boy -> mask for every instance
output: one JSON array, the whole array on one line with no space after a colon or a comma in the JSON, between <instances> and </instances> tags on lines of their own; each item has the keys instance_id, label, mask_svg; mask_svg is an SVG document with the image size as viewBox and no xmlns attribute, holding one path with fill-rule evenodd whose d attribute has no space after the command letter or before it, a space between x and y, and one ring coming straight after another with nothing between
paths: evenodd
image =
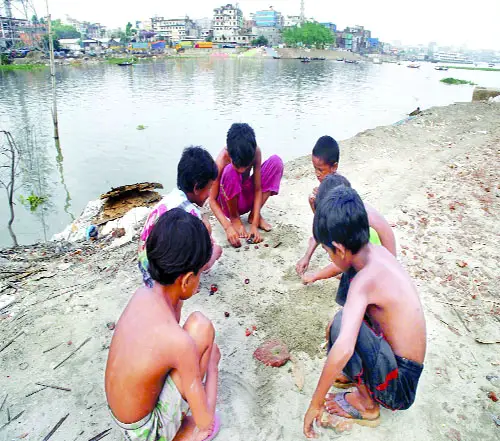
<instances>
[{"instance_id":1,"label":"boy","mask_svg":"<svg viewBox=\"0 0 500 441\"><path fill-rule=\"evenodd\" d=\"M321 184L328 175L336 173L338 168L340 151L338 144L335 139L330 136L321 136L318 140L313 149L312 156L312 161L316 176L318 180ZM314 203L318 190L317 186L313 191L309 198L309 204L313 210Z\"/></svg>"},{"instance_id":2,"label":"boy","mask_svg":"<svg viewBox=\"0 0 500 441\"><path fill-rule=\"evenodd\" d=\"M211 235L211 226L207 219L203 217L198 207L202 207L208 198L212 185L217 176L217 167L211 155L201 147L192 146L185 149L178 164L177 183L177 188L173 190L156 205L148 217L140 237L138 256L139 268L142 273L144 282L147 287L152 287L153 283L148 270L149 266L146 248L146 243L150 232L161 215L173 208L179 207L196 217L202 220ZM214 243L212 255L204 270L210 269L222 253L222 248Z\"/></svg>"},{"instance_id":3,"label":"boy","mask_svg":"<svg viewBox=\"0 0 500 441\"><path fill-rule=\"evenodd\" d=\"M373 427L380 423L379 405L395 410L408 408L413 404L426 350L426 328L424 315L418 294L410 277L393 256L385 247L370 245L368 216L359 195L351 188L342 186L333 189L320 201L315 215L313 231L315 239L322 244L332 260L344 273L353 267L356 273L350 284L345 307L335 316L330 332L328 357L304 420L304 433L309 439L317 436L312 427L315 420L319 422L325 408L329 413L350 419L356 423ZM345 382L346 378L357 385L355 391L326 395L335 379Z\"/></svg>"},{"instance_id":4,"label":"boy","mask_svg":"<svg viewBox=\"0 0 500 441\"><path fill-rule=\"evenodd\" d=\"M254 131L247 123L234 123L228 131L226 148L222 150L217 159L218 175L210 195L210 207L224 229L228 240L233 247L241 247L241 239L251 238L254 243L262 243L262 238L258 230L270 231L272 227L261 215L261 209L267 201L269 197L278 194L284 169L282 160L276 154L263 163L261 150L257 145ZM240 218L244 214L249 212L248 221L251 225L250 232L247 232Z\"/></svg>"},{"instance_id":5,"label":"boy","mask_svg":"<svg viewBox=\"0 0 500 441\"><path fill-rule=\"evenodd\" d=\"M396 243L394 234L392 228L383 216L373 207L365 203L365 208L367 212L370 226L370 243L377 245L381 245L388 249L396 257ZM320 280L327 279L336 276L342 272L332 263L321 270L314 273L305 273L309 265L310 260L318 245L313 237L309 241L309 246L304 257L300 260L296 266L296 270L301 277L304 284L310 284ZM347 187L351 187L350 182L344 177L336 173L327 176L322 182L320 186L315 200L312 207L314 213L319 200L333 188L342 185Z\"/></svg>"},{"instance_id":6,"label":"boy","mask_svg":"<svg viewBox=\"0 0 500 441\"><path fill-rule=\"evenodd\" d=\"M176 315L179 302L189 299L196 293L199 283L201 269L206 265L212 253L212 245L209 234L201 220L179 208L175 208L162 215L153 228L147 241L147 252L149 259L149 271L154 282L152 289L139 288L132 297L118 321L110 347L105 376L105 387L108 404L114 418L128 441L172 441L195 440L199 441L213 439L219 428L220 422L215 412L220 352L214 341L215 332L212 323L199 312L191 313L182 328ZM192 416L184 417L190 408ZM206 374L205 386L203 381Z\"/></svg>"}]
</instances>

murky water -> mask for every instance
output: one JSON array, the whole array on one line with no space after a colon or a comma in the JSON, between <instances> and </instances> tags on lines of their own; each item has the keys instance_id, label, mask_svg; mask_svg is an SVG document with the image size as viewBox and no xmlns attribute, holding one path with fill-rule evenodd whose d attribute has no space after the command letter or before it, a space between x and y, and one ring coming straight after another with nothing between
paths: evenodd
<instances>
[{"instance_id":1,"label":"murky water","mask_svg":"<svg viewBox=\"0 0 500 441\"><path fill-rule=\"evenodd\" d=\"M467 86L448 86L440 83L438 79L449 76L471 80L485 86L500 87L500 73L464 71L436 72L431 65L424 65L418 70L392 64L377 65L369 64L350 65L333 61L305 64L295 60L221 59L185 59L160 61L128 67L101 64L82 68L60 68L57 73L60 137L59 150L52 139L51 113L51 91L48 71L0 73L0 130L11 130L25 152L17 196L45 196L46 200L33 214L17 200L14 229L21 243L31 243L60 231L83 209L87 202L114 186L143 181L159 181L168 189L175 184L176 166L181 150L188 145L204 145L214 156L225 144L225 135L232 122L243 121L253 125L265 156L276 152L286 160L309 153L319 135L330 134L341 141L365 129L398 121L418 106L425 108L460 101L470 101L473 87ZM10 245L10 239L6 227L8 211L4 190L0 188L0 246ZM136 130L139 125L146 126L145 130Z\"/></svg>"}]
</instances>

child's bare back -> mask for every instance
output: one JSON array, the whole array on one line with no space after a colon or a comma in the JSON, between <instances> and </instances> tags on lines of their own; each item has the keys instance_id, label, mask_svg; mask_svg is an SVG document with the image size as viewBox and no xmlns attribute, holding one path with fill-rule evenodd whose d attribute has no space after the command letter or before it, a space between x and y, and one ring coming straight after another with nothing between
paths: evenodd
<instances>
[{"instance_id":1,"label":"child's bare back","mask_svg":"<svg viewBox=\"0 0 500 441\"><path fill-rule=\"evenodd\" d=\"M376 331L382 332L385 338L393 349L394 353L402 357L422 363L424 359L426 348L426 328L424 315L420 299L413 282L397 260L386 248L369 244L367 245L366 262L353 279L350 285L346 309L350 300L361 295L361 301L367 301L367 314L370 318Z\"/></svg>"}]
</instances>

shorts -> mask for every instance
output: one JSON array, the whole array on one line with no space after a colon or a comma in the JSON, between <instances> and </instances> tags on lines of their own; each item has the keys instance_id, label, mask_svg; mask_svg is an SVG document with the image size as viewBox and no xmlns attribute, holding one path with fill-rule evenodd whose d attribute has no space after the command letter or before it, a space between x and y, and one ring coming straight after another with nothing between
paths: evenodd
<instances>
[{"instance_id":1,"label":"shorts","mask_svg":"<svg viewBox=\"0 0 500 441\"><path fill-rule=\"evenodd\" d=\"M368 389L373 399L388 409L397 410L404 410L410 408L415 399L418 383L424 366L414 361L395 355L391 347L381 334L377 334L365 320L361 326L353 355L344 368L343 373L349 380L358 384L364 384ZM330 350L340 333L343 310L336 314L330 329L328 350Z\"/></svg>"},{"instance_id":2,"label":"shorts","mask_svg":"<svg viewBox=\"0 0 500 441\"><path fill-rule=\"evenodd\" d=\"M159 397L157 404L151 413L136 423L126 424L120 422L113 416L116 423L121 428L126 440L131 441L172 441L175 437L181 426L183 418L189 409L188 404L182 397L170 376L168 376Z\"/></svg>"}]
</instances>

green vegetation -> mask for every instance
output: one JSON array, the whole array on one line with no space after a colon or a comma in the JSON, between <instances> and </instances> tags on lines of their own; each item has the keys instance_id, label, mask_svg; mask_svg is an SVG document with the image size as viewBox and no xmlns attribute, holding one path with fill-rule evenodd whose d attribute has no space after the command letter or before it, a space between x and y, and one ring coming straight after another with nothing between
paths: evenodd
<instances>
[{"instance_id":1,"label":"green vegetation","mask_svg":"<svg viewBox=\"0 0 500 441\"><path fill-rule=\"evenodd\" d=\"M46 202L47 198L48 197L42 196L38 196L33 193L31 195L26 198L23 195L19 196L19 199L22 205L30 209L31 212L36 212L39 206Z\"/></svg>"},{"instance_id":2,"label":"green vegetation","mask_svg":"<svg viewBox=\"0 0 500 441\"><path fill-rule=\"evenodd\" d=\"M141 124L137 126L137 130L145 130L146 128L146 126L145 126Z\"/></svg>"},{"instance_id":3,"label":"green vegetation","mask_svg":"<svg viewBox=\"0 0 500 441\"><path fill-rule=\"evenodd\" d=\"M78 32L74 26L62 24L61 20L57 19L52 21L52 31L56 38L57 39L69 39L80 38L81 34Z\"/></svg>"},{"instance_id":4,"label":"green vegetation","mask_svg":"<svg viewBox=\"0 0 500 441\"><path fill-rule=\"evenodd\" d=\"M477 84L471 81L463 80L450 77L439 80L442 82L442 83L456 85L462 85L466 84L471 85L475 85Z\"/></svg>"},{"instance_id":5,"label":"green vegetation","mask_svg":"<svg viewBox=\"0 0 500 441\"><path fill-rule=\"evenodd\" d=\"M268 46L269 42L267 38L261 35L257 38L251 41L251 45L254 46Z\"/></svg>"},{"instance_id":6,"label":"green vegetation","mask_svg":"<svg viewBox=\"0 0 500 441\"><path fill-rule=\"evenodd\" d=\"M458 66L444 66L450 69L470 70L485 71L493 71L500 72L500 68L494 68L478 67Z\"/></svg>"},{"instance_id":7,"label":"green vegetation","mask_svg":"<svg viewBox=\"0 0 500 441\"><path fill-rule=\"evenodd\" d=\"M11 64L11 61L8 55L6 54L0 54L0 65L7 65Z\"/></svg>"},{"instance_id":8,"label":"green vegetation","mask_svg":"<svg viewBox=\"0 0 500 441\"><path fill-rule=\"evenodd\" d=\"M18 70L27 71L39 70L44 68L47 67L43 64L11 64L7 65L0 65L0 71L14 71Z\"/></svg>"},{"instance_id":9,"label":"green vegetation","mask_svg":"<svg viewBox=\"0 0 500 441\"><path fill-rule=\"evenodd\" d=\"M118 64L126 62L129 62L134 63L138 61L135 57L129 58L119 58L109 57L111 58L106 58L106 62L110 64Z\"/></svg>"},{"instance_id":10,"label":"green vegetation","mask_svg":"<svg viewBox=\"0 0 500 441\"><path fill-rule=\"evenodd\" d=\"M285 30L283 33L283 38L286 44L292 46L299 46L303 45L308 46L314 46L317 48L321 48L326 45L330 45L334 43L334 37L330 31L319 23L307 22L300 27L296 26Z\"/></svg>"}]
</instances>

